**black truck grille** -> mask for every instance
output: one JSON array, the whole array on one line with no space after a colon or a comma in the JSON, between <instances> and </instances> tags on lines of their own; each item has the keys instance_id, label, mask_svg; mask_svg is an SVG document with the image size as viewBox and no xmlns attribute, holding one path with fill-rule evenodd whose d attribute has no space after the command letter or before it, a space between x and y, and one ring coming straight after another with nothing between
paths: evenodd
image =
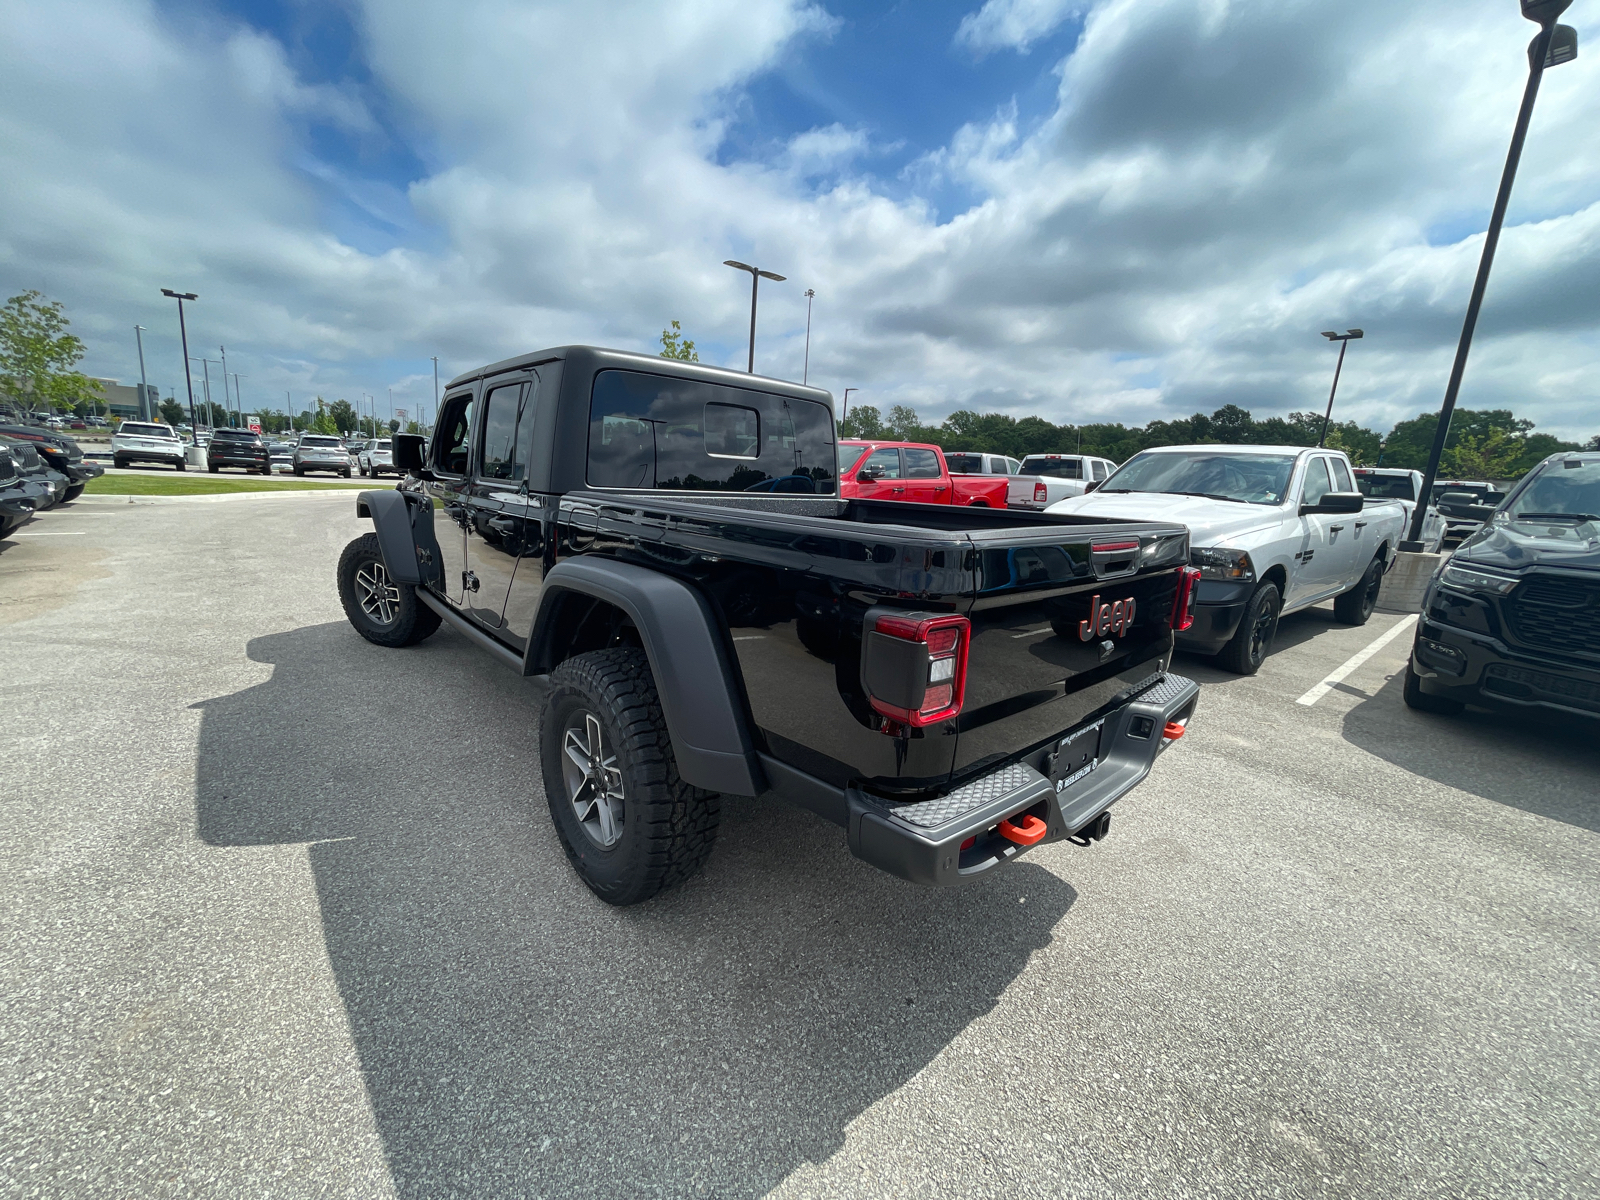
<instances>
[{"instance_id":1,"label":"black truck grille","mask_svg":"<svg viewBox=\"0 0 1600 1200\"><path fill-rule=\"evenodd\" d=\"M1513 593L1505 605L1505 612L1512 631L1522 644L1559 653L1579 653L1600 657L1600 581L1550 575L1536 575L1522 583Z\"/></svg>"}]
</instances>

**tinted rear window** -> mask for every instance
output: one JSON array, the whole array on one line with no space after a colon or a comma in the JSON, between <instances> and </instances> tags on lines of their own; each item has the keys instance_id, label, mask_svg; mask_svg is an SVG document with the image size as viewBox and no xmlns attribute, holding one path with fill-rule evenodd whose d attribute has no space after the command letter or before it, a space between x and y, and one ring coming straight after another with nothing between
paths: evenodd
<instances>
[{"instance_id":1,"label":"tinted rear window","mask_svg":"<svg viewBox=\"0 0 1600 1200\"><path fill-rule=\"evenodd\" d=\"M340 447L342 443L338 438L329 436L303 436L300 441L300 445L304 446L327 447Z\"/></svg>"},{"instance_id":2,"label":"tinted rear window","mask_svg":"<svg viewBox=\"0 0 1600 1200\"><path fill-rule=\"evenodd\" d=\"M142 424L123 422L118 429L119 434L129 436L172 438L176 436L174 432L165 426Z\"/></svg>"},{"instance_id":3,"label":"tinted rear window","mask_svg":"<svg viewBox=\"0 0 1600 1200\"><path fill-rule=\"evenodd\" d=\"M817 403L748 389L624 370L605 370L596 375L592 395L586 481L592 486L692 490L834 494L836 469L832 419L827 407Z\"/></svg>"},{"instance_id":4,"label":"tinted rear window","mask_svg":"<svg viewBox=\"0 0 1600 1200\"><path fill-rule=\"evenodd\" d=\"M1022 462L1019 474L1046 476L1076 480L1084 478L1082 460L1075 458L1058 459L1038 457L1027 457Z\"/></svg>"},{"instance_id":5,"label":"tinted rear window","mask_svg":"<svg viewBox=\"0 0 1600 1200\"><path fill-rule=\"evenodd\" d=\"M950 473L967 474L983 474L983 457L978 454L948 453L944 455Z\"/></svg>"}]
</instances>

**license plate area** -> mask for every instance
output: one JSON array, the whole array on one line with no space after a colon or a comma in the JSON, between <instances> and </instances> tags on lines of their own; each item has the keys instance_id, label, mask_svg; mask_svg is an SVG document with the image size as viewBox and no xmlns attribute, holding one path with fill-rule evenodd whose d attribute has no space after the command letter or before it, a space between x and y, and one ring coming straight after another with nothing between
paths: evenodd
<instances>
[{"instance_id":1,"label":"license plate area","mask_svg":"<svg viewBox=\"0 0 1600 1200\"><path fill-rule=\"evenodd\" d=\"M1104 723L1099 721L1095 725L1060 738L1052 753L1053 757L1047 774L1057 795L1069 789L1093 772L1099 759Z\"/></svg>"}]
</instances>

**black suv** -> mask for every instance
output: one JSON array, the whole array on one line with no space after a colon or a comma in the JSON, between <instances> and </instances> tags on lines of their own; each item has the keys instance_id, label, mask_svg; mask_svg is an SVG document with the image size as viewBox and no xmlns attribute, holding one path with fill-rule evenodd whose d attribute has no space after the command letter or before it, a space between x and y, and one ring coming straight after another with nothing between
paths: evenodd
<instances>
[{"instance_id":1,"label":"black suv","mask_svg":"<svg viewBox=\"0 0 1600 1200\"><path fill-rule=\"evenodd\" d=\"M0 435L13 440L31 443L44 463L52 470L64 476L67 484L62 501L69 502L81 495L90 480L104 474L104 466L86 461L81 448L75 439L68 435L31 425L0 424Z\"/></svg>"},{"instance_id":2,"label":"black suv","mask_svg":"<svg viewBox=\"0 0 1600 1200\"><path fill-rule=\"evenodd\" d=\"M1547 458L1517 484L1495 511L1477 514L1487 518L1435 575L1426 594L1404 683L1404 698L1410 707L1435 713L1456 713L1468 702L1561 710L1600 717L1600 452L1567 452Z\"/></svg>"},{"instance_id":3,"label":"black suv","mask_svg":"<svg viewBox=\"0 0 1600 1200\"><path fill-rule=\"evenodd\" d=\"M224 467L236 467L266 475L271 473L269 452L261 435L247 429L224 429L215 430L206 451L209 470L214 474Z\"/></svg>"}]
</instances>

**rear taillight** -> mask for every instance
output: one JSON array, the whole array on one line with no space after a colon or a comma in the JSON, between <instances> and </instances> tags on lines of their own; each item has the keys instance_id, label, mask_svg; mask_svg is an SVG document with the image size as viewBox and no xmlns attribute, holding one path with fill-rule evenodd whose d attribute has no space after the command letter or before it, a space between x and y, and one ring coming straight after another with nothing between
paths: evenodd
<instances>
[{"instance_id":1,"label":"rear taillight","mask_svg":"<svg viewBox=\"0 0 1600 1200\"><path fill-rule=\"evenodd\" d=\"M1196 586L1201 577L1201 570L1190 566L1184 566L1179 569L1172 612L1171 627L1178 632L1187 631L1193 626L1194 618L1193 606Z\"/></svg>"},{"instance_id":2,"label":"rear taillight","mask_svg":"<svg viewBox=\"0 0 1600 1200\"><path fill-rule=\"evenodd\" d=\"M971 625L963 615L869 612L862 652L862 682L873 710L897 724L914 727L927 726L957 716L962 708Z\"/></svg>"},{"instance_id":3,"label":"rear taillight","mask_svg":"<svg viewBox=\"0 0 1600 1200\"><path fill-rule=\"evenodd\" d=\"M1033 493L1033 498L1035 502L1041 503L1046 501L1048 497L1048 491L1047 486L1042 482L1035 482Z\"/></svg>"}]
</instances>

